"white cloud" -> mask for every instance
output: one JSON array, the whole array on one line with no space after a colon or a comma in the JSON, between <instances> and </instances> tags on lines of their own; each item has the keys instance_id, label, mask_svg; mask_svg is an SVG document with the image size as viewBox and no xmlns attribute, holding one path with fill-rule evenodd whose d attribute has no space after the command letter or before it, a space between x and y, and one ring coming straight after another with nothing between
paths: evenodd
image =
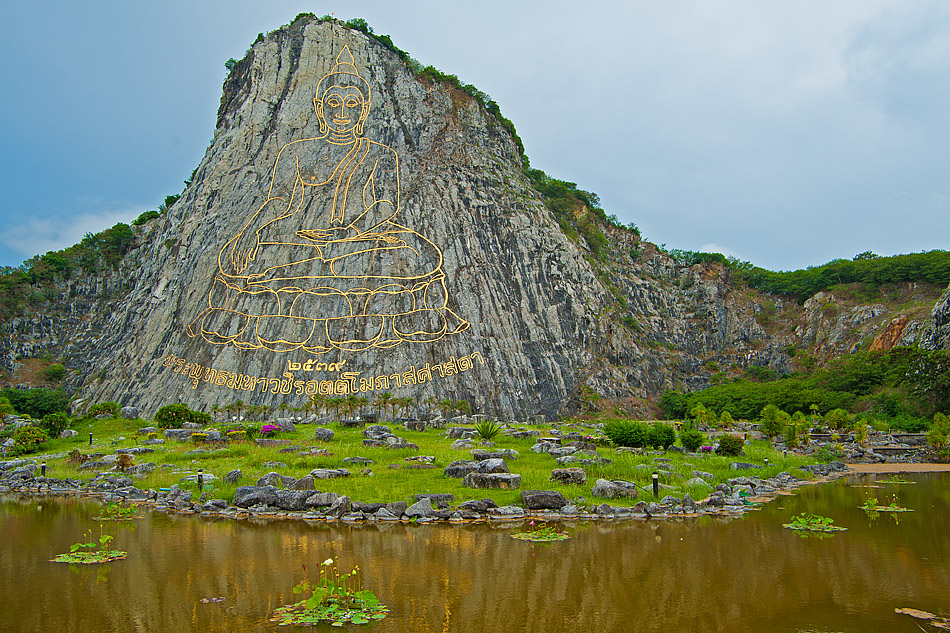
<instances>
[{"instance_id":1,"label":"white cloud","mask_svg":"<svg viewBox=\"0 0 950 633\"><path fill-rule=\"evenodd\" d=\"M740 260L744 259L737 252L729 248L713 243L708 243L703 245L699 248L699 252L720 253L728 257L732 257Z\"/></svg>"},{"instance_id":2,"label":"white cloud","mask_svg":"<svg viewBox=\"0 0 950 633\"><path fill-rule=\"evenodd\" d=\"M84 213L71 217L35 217L24 220L16 225L0 230L0 242L9 252L16 253L25 260L35 255L58 250L76 244L88 233L97 233L113 226L119 222L128 223L144 211L145 207L130 207L121 209L107 209Z\"/></svg>"}]
</instances>

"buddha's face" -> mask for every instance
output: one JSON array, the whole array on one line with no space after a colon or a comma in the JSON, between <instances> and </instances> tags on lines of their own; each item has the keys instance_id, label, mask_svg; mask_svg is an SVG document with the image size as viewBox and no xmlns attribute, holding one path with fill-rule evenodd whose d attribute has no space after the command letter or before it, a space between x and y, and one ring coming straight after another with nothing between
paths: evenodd
<instances>
[{"instance_id":1,"label":"buddha's face","mask_svg":"<svg viewBox=\"0 0 950 633\"><path fill-rule=\"evenodd\" d=\"M347 86L331 85L324 90L321 97L314 100L317 113L334 135L351 134L365 118L368 110L368 105L361 90L355 86Z\"/></svg>"}]
</instances>

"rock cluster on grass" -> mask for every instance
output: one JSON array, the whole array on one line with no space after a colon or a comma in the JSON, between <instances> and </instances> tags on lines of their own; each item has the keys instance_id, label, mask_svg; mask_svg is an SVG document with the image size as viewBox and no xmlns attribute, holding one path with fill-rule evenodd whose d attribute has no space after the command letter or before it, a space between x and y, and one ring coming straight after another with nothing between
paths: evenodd
<instances>
[{"instance_id":1,"label":"rock cluster on grass","mask_svg":"<svg viewBox=\"0 0 950 633\"><path fill-rule=\"evenodd\" d=\"M786 473L767 479L742 476L720 483L702 503L697 503L688 494L681 498L668 495L657 501L641 501L632 507L612 506L606 503L583 508L569 502L558 490L523 490L521 495L524 508L513 506L498 507L491 499L465 501L453 508L454 496L446 494L428 493L416 495L416 502L364 503L336 493L318 491L314 485L321 477L350 475L346 469L317 469L298 479L273 472L261 477L256 485L237 487L233 504L220 499L193 501L191 492L174 485L167 491L141 490L135 487L131 478L122 473L104 471L87 481L39 476L38 465L31 459L0 461L0 492L15 491L37 494L94 495L110 502L135 501L147 503L160 510L228 516L256 515L261 516L287 515L307 519L339 519L345 521L458 521L482 518L497 520L520 519L528 512L540 512L545 519L570 518L629 518L743 512L748 508L748 498L769 494L805 483ZM476 462L476 469L465 475L465 481L498 488L516 488L520 486L520 475L508 473L479 473ZM633 483L598 479L592 490L592 496L611 499L641 494ZM833 463L807 468L819 475L835 475L847 471L843 463ZM225 475L225 481L236 482L241 476L239 469ZM696 479L702 481L710 474L695 470ZM114 462L99 460L107 467L114 467ZM210 473L203 473L207 482L215 477ZM184 479L188 481L198 476L193 474ZM563 471L583 471L579 469L559 469Z\"/></svg>"}]
</instances>

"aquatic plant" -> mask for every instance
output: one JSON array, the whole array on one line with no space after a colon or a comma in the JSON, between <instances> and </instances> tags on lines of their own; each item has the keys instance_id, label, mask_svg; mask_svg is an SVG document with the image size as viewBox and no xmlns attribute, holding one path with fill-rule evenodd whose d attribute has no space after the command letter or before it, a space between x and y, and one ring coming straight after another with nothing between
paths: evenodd
<instances>
[{"instance_id":1,"label":"aquatic plant","mask_svg":"<svg viewBox=\"0 0 950 633\"><path fill-rule=\"evenodd\" d=\"M847 528L834 525L833 519L819 515L807 513L803 513L795 517L787 524L783 524L783 527L798 531L830 532L841 531L846 531Z\"/></svg>"},{"instance_id":2,"label":"aquatic plant","mask_svg":"<svg viewBox=\"0 0 950 633\"><path fill-rule=\"evenodd\" d=\"M91 518L101 521L123 521L141 518L138 507L129 505L124 505L117 503L108 503L103 509L101 515Z\"/></svg>"},{"instance_id":3,"label":"aquatic plant","mask_svg":"<svg viewBox=\"0 0 950 633\"><path fill-rule=\"evenodd\" d=\"M899 506L897 495L892 495L891 502L887 505L882 505L878 499L874 496L870 495L866 498L864 503L859 507L869 513L880 512L910 512L914 510Z\"/></svg>"},{"instance_id":4,"label":"aquatic plant","mask_svg":"<svg viewBox=\"0 0 950 633\"><path fill-rule=\"evenodd\" d=\"M101 534L101 527L99 540L93 539L91 530L87 531L87 538L89 542L79 542L70 546L70 552L57 555L51 562L87 564L103 563L126 558L127 552L106 549L113 539L112 535Z\"/></svg>"},{"instance_id":5,"label":"aquatic plant","mask_svg":"<svg viewBox=\"0 0 950 633\"><path fill-rule=\"evenodd\" d=\"M328 622L334 626L342 626L347 622L354 624L364 624L385 618L388 610L372 592L363 588L360 568L356 565L351 572L341 575L333 560L329 558L320 565L319 577L316 582L311 583L309 578L302 581L292 589L295 595L310 593L309 597L295 604L282 606L275 610L270 622L275 622L282 626L291 625L312 625L322 622Z\"/></svg>"},{"instance_id":6,"label":"aquatic plant","mask_svg":"<svg viewBox=\"0 0 950 633\"><path fill-rule=\"evenodd\" d=\"M542 522L539 527L523 532L512 534L512 538L534 542L554 542L566 540L571 537L566 533L559 531L558 526L550 526ZM533 520L528 525L533 528L536 524Z\"/></svg>"}]
</instances>

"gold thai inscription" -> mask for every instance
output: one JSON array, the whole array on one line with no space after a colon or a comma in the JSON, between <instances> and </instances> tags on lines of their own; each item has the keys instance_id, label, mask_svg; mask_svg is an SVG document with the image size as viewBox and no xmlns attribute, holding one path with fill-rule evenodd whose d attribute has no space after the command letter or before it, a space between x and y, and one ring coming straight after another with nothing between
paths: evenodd
<instances>
[{"instance_id":1,"label":"gold thai inscription","mask_svg":"<svg viewBox=\"0 0 950 633\"><path fill-rule=\"evenodd\" d=\"M334 378L300 380L293 372L287 371L279 378L253 376L204 366L190 362L169 353L161 363L163 368L169 369L189 382L193 390L203 383L236 391L252 392L257 391L261 394L306 396L321 395L346 395L388 390L396 387L420 385L438 378L444 378L465 372L477 366L486 365L482 355L476 351L459 357L451 356L448 361L433 364L428 362L423 367L410 366L409 370L385 375L372 375L362 376L362 372L342 371ZM332 363L339 369L342 363Z\"/></svg>"}]
</instances>

